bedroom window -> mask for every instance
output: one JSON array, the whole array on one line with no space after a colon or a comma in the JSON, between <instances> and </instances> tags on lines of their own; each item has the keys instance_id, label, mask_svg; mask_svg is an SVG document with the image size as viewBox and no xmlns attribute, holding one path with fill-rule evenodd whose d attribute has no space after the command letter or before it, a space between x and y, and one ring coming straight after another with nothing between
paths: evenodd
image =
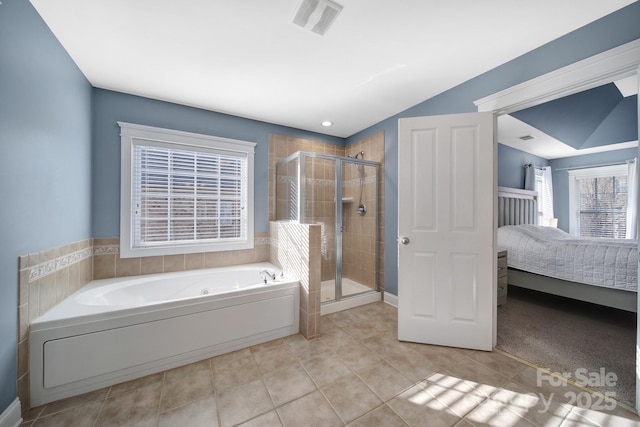
<instances>
[{"instance_id":1,"label":"bedroom window","mask_svg":"<svg viewBox=\"0 0 640 427\"><path fill-rule=\"evenodd\" d=\"M254 143L123 123L119 123L121 130L122 159L121 192L121 257L164 255L211 251L246 249L253 247L253 167Z\"/></svg>"},{"instance_id":2,"label":"bedroom window","mask_svg":"<svg viewBox=\"0 0 640 427\"><path fill-rule=\"evenodd\" d=\"M628 169L627 164L619 165L569 170L570 210L572 214L570 218L570 230L572 235L587 237L618 238L624 239L626 235L627 219L627 196L628 192L627 181Z\"/></svg>"}]
</instances>

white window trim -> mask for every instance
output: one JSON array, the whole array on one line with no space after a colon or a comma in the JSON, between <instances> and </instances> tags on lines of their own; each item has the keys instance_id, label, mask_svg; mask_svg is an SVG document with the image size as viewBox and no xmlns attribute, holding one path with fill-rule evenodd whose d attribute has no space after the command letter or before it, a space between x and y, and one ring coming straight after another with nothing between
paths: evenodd
<instances>
[{"instance_id":1,"label":"white window trim","mask_svg":"<svg viewBox=\"0 0 640 427\"><path fill-rule=\"evenodd\" d=\"M627 164L616 165L595 167L588 167L581 169L573 169L568 171L569 177L569 196L570 228L570 235L578 236L579 217L578 202L578 179L589 178L595 178L608 177L618 175L628 175L628 168Z\"/></svg>"},{"instance_id":2,"label":"white window trim","mask_svg":"<svg viewBox=\"0 0 640 427\"><path fill-rule=\"evenodd\" d=\"M117 122L121 129L121 195L120 218L120 258L126 258L208 252L249 249L254 248L254 161L255 143L213 136L122 122ZM134 247L132 232L133 207L132 198L132 150L135 140L145 140L174 145L182 145L186 148L201 148L246 154L248 170L247 191L247 238L241 241L231 242L215 242L180 244L149 247Z\"/></svg>"}]
</instances>

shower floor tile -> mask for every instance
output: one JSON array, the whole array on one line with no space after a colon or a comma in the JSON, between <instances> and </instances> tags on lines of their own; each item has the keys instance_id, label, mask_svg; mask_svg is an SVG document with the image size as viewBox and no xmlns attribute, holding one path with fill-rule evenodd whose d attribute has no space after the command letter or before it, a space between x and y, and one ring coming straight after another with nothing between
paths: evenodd
<instances>
[{"instance_id":1,"label":"shower floor tile","mask_svg":"<svg viewBox=\"0 0 640 427\"><path fill-rule=\"evenodd\" d=\"M359 283L351 279L347 278L342 278L342 295L345 296L353 295L365 292L372 291L372 288ZM328 280L321 283L321 302L331 301L335 299L335 280Z\"/></svg>"},{"instance_id":2,"label":"shower floor tile","mask_svg":"<svg viewBox=\"0 0 640 427\"><path fill-rule=\"evenodd\" d=\"M49 404L28 411L22 426L31 427L63 425L67 427L82 426L140 425L157 426L311 426L416 426L420 425L449 426L522 425L567 427L573 425L640 426L640 418L621 406L609 411L555 403L549 408L539 402L534 369L500 351L480 352L397 341L397 310L381 301L321 317L321 338L307 342L301 335L295 335L100 390ZM563 397L567 387L550 387L546 392ZM539 413L540 407L550 409L549 413Z\"/></svg>"}]
</instances>

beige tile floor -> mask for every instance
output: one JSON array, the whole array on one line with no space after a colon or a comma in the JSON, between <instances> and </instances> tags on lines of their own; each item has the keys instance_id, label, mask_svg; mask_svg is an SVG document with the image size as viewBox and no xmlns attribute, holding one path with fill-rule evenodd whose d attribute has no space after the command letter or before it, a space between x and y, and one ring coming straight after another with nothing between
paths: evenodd
<instances>
[{"instance_id":1,"label":"beige tile floor","mask_svg":"<svg viewBox=\"0 0 640 427\"><path fill-rule=\"evenodd\" d=\"M553 387L548 380L539 384L537 369L499 352L482 352L397 342L397 311L384 303L375 303L322 317L322 337L311 342L297 335L259 345L33 409L26 414L23 426L109 426L124 425L147 426L368 426L586 426L619 427L640 425L640 419L620 406L607 410L597 410L599 399L570 384Z\"/></svg>"}]
</instances>

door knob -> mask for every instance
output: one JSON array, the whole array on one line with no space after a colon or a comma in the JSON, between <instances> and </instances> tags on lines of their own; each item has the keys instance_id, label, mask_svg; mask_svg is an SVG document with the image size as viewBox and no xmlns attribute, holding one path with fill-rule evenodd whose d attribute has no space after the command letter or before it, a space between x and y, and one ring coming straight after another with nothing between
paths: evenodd
<instances>
[{"instance_id":1,"label":"door knob","mask_svg":"<svg viewBox=\"0 0 640 427\"><path fill-rule=\"evenodd\" d=\"M407 237L401 237L400 242L400 243L404 245L408 245L410 243L410 239Z\"/></svg>"}]
</instances>

